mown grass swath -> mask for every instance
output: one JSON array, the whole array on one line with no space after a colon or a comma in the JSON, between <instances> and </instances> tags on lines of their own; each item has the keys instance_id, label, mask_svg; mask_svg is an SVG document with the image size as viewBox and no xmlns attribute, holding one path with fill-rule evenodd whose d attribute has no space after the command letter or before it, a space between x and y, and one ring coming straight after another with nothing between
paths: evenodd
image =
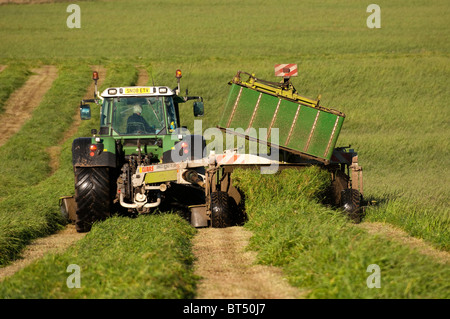
<instances>
[{"instance_id":1,"label":"mown grass swath","mask_svg":"<svg viewBox=\"0 0 450 319\"><path fill-rule=\"evenodd\" d=\"M17 255L25 244L31 239L51 233L60 227L64 222L53 208L57 208L59 198L65 190L71 190L66 186L70 180L58 172L50 177L49 156L47 148L58 144L64 133L69 128L74 113L78 108L80 96L83 96L88 84L89 66L61 65L58 78L33 114L33 118L1 148L0 158L2 163L0 167L2 199L0 203L0 264L4 264ZM70 158L62 155L62 168L70 164ZM70 152L65 144L64 149Z\"/></svg>"},{"instance_id":2,"label":"mown grass swath","mask_svg":"<svg viewBox=\"0 0 450 319\"><path fill-rule=\"evenodd\" d=\"M369 222L376 221L390 223L405 230L412 236L423 239L439 249L450 251L450 218L448 214L449 208L444 204L426 204L414 198L401 198L399 199L391 200L381 203L374 207L369 207L366 212L365 222Z\"/></svg>"},{"instance_id":3,"label":"mown grass swath","mask_svg":"<svg viewBox=\"0 0 450 319\"><path fill-rule=\"evenodd\" d=\"M26 180L20 180L27 172L27 165L29 161L39 162L41 169L47 172L49 159L44 147L52 145L47 139L51 139L55 146L63 135L75 112L78 112L78 107L81 99L85 94L87 88L90 83L91 73L89 66L66 65L60 72L60 76L40 106L41 127L38 131L35 124L30 128L26 126L3 147L7 152L0 155L10 157L14 155L30 157L28 161L22 160L14 165L22 165L24 175L8 173L9 180L3 179L10 185L25 183L24 187L20 188L20 197L14 193L0 201L0 266L19 256L22 249L32 239L50 234L62 227L66 223L60 215L58 201L61 196L74 194L74 181L71 156L71 149L72 139L68 139L62 146L59 169L49 177L42 173L34 180L34 184L25 184ZM121 80L125 83L131 83L136 80L136 70L130 65L125 67L121 64L111 67L110 77L105 80L105 85L109 85L111 81ZM91 136L90 129L98 126L98 120L95 115L99 113L99 107L92 103L93 119L82 123L76 136ZM46 113L55 113L59 114L58 120L67 123L65 129L61 128L61 123L53 125L44 121ZM22 150L31 149L24 154L18 150L14 149L12 145L19 145ZM38 143L37 139L42 147L38 148L32 143ZM78 77L78 87L74 85L76 77ZM71 90L71 94L65 95L66 90ZM6 171L7 167L1 166ZM50 97L55 98L54 102Z\"/></svg>"},{"instance_id":4,"label":"mown grass swath","mask_svg":"<svg viewBox=\"0 0 450 319\"><path fill-rule=\"evenodd\" d=\"M6 65L6 67L0 74L0 115L4 110L4 106L12 92L17 89L23 85L30 74L29 66L24 63L16 62Z\"/></svg>"},{"instance_id":5,"label":"mown grass swath","mask_svg":"<svg viewBox=\"0 0 450 319\"><path fill-rule=\"evenodd\" d=\"M254 233L250 243L250 249L258 251L258 262L282 267L290 283L302 289L308 298L449 298L448 279L450 272L448 266L409 248L381 237L369 235L349 221L342 213L323 206L318 201L327 184L327 173L313 167L302 170L287 170L275 175L267 175L261 176L257 170L235 170L233 174L237 185L245 193L247 211L250 220L245 226ZM381 270L381 289L368 289L367 279L372 272L367 272L368 265L377 264Z\"/></svg>"},{"instance_id":6,"label":"mown grass swath","mask_svg":"<svg viewBox=\"0 0 450 319\"><path fill-rule=\"evenodd\" d=\"M180 217L173 214L141 216L137 219L114 217L96 225L88 235L64 253L56 255L48 255L38 262L17 273L14 277L6 279L0 284L0 298L6 298L131 298L135 299L146 298L193 298L195 294L196 277L193 273L192 265L194 258L191 251L191 240L196 230ZM80 288L68 288L67 279L71 273L66 271L67 267L73 264L79 266L81 275ZM39 281L37 290L36 277Z\"/></svg>"},{"instance_id":7,"label":"mown grass swath","mask_svg":"<svg viewBox=\"0 0 450 319\"><path fill-rule=\"evenodd\" d=\"M89 80L86 76L89 66L85 65L76 66L61 65L58 76L51 88L45 95L41 103L33 113L32 119L26 122L18 133L13 136L1 147L0 160L0 197L6 197L12 195L17 195L19 191L38 183L47 177L51 171L49 164L50 159L47 148L58 144L64 133L70 127L75 109L84 93Z\"/></svg>"}]
</instances>

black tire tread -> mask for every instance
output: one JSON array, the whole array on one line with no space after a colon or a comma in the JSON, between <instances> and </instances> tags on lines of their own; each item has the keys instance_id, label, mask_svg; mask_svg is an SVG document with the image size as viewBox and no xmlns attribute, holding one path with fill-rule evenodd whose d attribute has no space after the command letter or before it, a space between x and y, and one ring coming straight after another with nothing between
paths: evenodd
<instances>
[{"instance_id":1,"label":"black tire tread","mask_svg":"<svg viewBox=\"0 0 450 319\"><path fill-rule=\"evenodd\" d=\"M361 207L362 203L362 195L358 190L354 189L346 189L342 192L341 201L341 205L345 212L346 212L350 219L357 223L361 222L362 215L362 211Z\"/></svg>"},{"instance_id":2,"label":"black tire tread","mask_svg":"<svg viewBox=\"0 0 450 319\"><path fill-rule=\"evenodd\" d=\"M231 226L232 222L232 212L230 202L230 198L226 192L219 191L211 193L211 210L212 208L211 223L213 228L223 228Z\"/></svg>"},{"instance_id":3,"label":"black tire tread","mask_svg":"<svg viewBox=\"0 0 450 319\"><path fill-rule=\"evenodd\" d=\"M107 167L77 167L75 170L75 198L77 205L76 220L75 224L78 232L86 232L90 230L92 225L95 221L103 220L110 216L110 210L111 204L109 168Z\"/></svg>"}]
</instances>

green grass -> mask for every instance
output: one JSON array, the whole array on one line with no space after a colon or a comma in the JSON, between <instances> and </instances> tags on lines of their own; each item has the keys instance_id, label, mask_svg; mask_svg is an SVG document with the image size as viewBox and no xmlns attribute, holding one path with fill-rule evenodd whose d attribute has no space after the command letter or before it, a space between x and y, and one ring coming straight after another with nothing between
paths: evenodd
<instances>
[{"instance_id":1,"label":"green grass","mask_svg":"<svg viewBox=\"0 0 450 319\"><path fill-rule=\"evenodd\" d=\"M447 265L438 263L433 259L403 245L378 236L368 235L366 231L356 227L341 212L329 209L317 202L326 186L327 173L320 172L315 166L301 171L287 170L277 175L261 175L256 170L235 170L233 174L237 185L246 195L246 208L250 218L245 226L254 233L249 248L258 252L259 263L281 267L290 283L302 290L307 298L450 298L448 278L450 271ZM368 289L366 282L367 278L371 273L367 273L367 267L373 264L379 265L381 272L381 288Z\"/></svg>"},{"instance_id":2,"label":"green grass","mask_svg":"<svg viewBox=\"0 0 450 319\"><path fill-rule=\"evenodd\" d=\"M82 29L66 28L67 3L32 5L0 5L0 64L10 66L0 74L0 100L4 103L11 86L19 87L13 76L23 77L23 71L4 76L12 65L56 64L62 67L57 81L65 85L53 90L64 106L48 103L53 106L35 119L39 125L25 127L0 150L0 256L9 260L16 257L29 239L48 234L60 227L57 198L73 193L73 178L71 170L70 141L63 145L60 170L51 176L45 147L54 144L68 125L90 79L89 65L102 65L108 68L107 80L100 90L109 86L134 84L138 78L135 66L144 66L149 70L156 84L175 87L174 70L183 69L182 92L188 87L191 95L202 95L205 102L203 129L215 126L219 120L228 95L228 83L238 70L253 72L260 78L274 80L272 67L276 63L292 62L299 64L299 77L291 79L300 94L313 98L322 93L321 104L343 111L347 115L338 142L339 146L351 144L359 154L359 160L364 169L365 197L378 203L367 210L366 221L387 221L446 251L449 247L448 223L449 219L450 118L448 80L450 73L449 27L450 11L446 0L410 1L407 6L402 1L380 1L382 29L367 29L367 5L358 1L286 1L281 4L263 0L244 2L235 0L226 2L198 0L187 2L173 0L156 3L123 0L119 1L81 1ZM354 289L354 294L366 297L395 296L444 296L445 284L437 285L435 281L443 278L438 267L422 265L421 256L409 255L405 248L380 239L376 245L365 233L355 230L333 212L305 202L290 193L292 198L276 207L267 206L268 213L282 212L277 218L291 220L285 213L305 207L317 230L298 228L306 245L316 245L300 267L284 266L294 282L305 281L314 288L323 285L323 290L314 290L310 296L324 296L329 288L331 296L341 296L335 287L346 287L343 291ZM365 288L361 267L374 260L381 263L383 277L397 283L382 292ZM188 103L181 107L182 124L193 130L192 106ZM290 224L281 223L278 229L272 229L273 241L290 236ZM328 264L324 256L331 258L334 251L347 258L340 269ZM98 119L84 123L77 136L90 136L90 128L98 128ZM60 100L63 90L73 96L72 108L66 108L66 101ZM356 236L358 243L355 253L347 253L352 242L347 236ZM353 275L363 287L359 290L345 281ZM330 245L341 231L345 236L336 246ZM424 280L413 274L411 284L406 284L410 271L423 275ZM331 222L322 225L314 219L316 215ZM437 276L435 280L416 268L422 268ZM379 255L365 255L364 245ZM318 256L320 249L324 251L316 263L310 259ZM60 109L65 115L61 118L54 118ZM94 106L92 114L98 114L98 108ZM407 266L398 261L403 256ZM277 244L270 249L276 253ZM49 122L60 128L49 127ZM327 279L326 273L335 274ZM418 262L409 261L416 256ZM430 295L431 287L437 291ZM340 270L345 276L337 276Z\"/></svg>"},{"instance_id":3,"label":"green grass","mask_svg":"<svg viewBox=\"0 0 450 319\"><path fill-rule=\"evenodd\" d=\"M0 13L1 21L2 57L15 59L20 58L45 59L86 57L92 59L114 56L159 60L164 61L200 61L211 58L232 60L244 58L250 61L254 58L272 60L277 57L295 58L318 54L329 55L343 54L444 52L448 52L448 8L445 0L417 1L405 7L402 2L382 1L378 2L382 10L382 28L377 31L366 27L367 5L356 0L348 1L344 4L339 1L305 1L300 4L295 1L285 1L282 6L274 2L262 0L246 2L235 0L226 2L197 0L186 2L175 0L153 3L141 0L123 1L80 1L81 14L81 29L70 29L65 25L68 16L66 3L35 6L2 6ZM43 34L51 34L46 41L40 41ZM44 24L41 18L42 14L47 16Z\"/></svg>"},{"instance_id":4,"label":"green grass","mask_svg":"<svg viewBox=\"0 0 450 319\"><path fill-rule=\"evenodd\" d=\"M0 298L23 298L56 299L77 298L100 299L110 298L119 299L164 299L193 298L197 279L193 272L193 258L190 241L196 231L185 221L173 213L165 215L142 216L136 219L115 217L94 226L89 234L62 254L51 254L36 262L0 284ZM81 280L81 288L68 288L66 282L71 272L66 271L67 267L73 264L80 266Z\"/></svg>"},{"instance_id":5,"label":"green grass","mask_svg":"<svg viewBox=\"0 0 450 319\"><path fill-rule=\"evenodd\" d=\"M427 206L418 201L408 201L404 199L396 199L382 203L375 207L369 207L366 211L366 216L364 220L367 222L386 222L397 226L405 230L412 236L423 239L435 247L446 251L450 251L450 219L448 215L439 214L439 212L448 212L448 207L432 205L433 206Z\"/></svg>"},{"instance_id":6,"label":"green grass","mask_svg":"<svg viewBox=\"0 0 450 319\"><path fill-rule=\"evenodd\" d=\"M109 87L135 85L138 79L138 71L132 63L121 60L113 59L106 59L104 65L107 71L106 78L102 86L98 88L101 93L105 89ZM99 124L99 117L96 113L92 113L94 122L91 124L98 126Z\"/></svg>"}]
</instances>

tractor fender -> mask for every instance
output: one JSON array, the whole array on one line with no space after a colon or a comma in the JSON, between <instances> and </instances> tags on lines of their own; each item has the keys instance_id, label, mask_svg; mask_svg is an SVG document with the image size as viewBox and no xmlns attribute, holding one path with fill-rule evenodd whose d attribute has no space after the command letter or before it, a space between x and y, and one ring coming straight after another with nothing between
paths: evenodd
<instances>
[{"instance_id":1,"label":"tractor fender","mask_svg":"<svg viewBox=\"0 0 450 319\"><path fill-rule=\"evenodd\" d=\"M97 143L92 141L93 138L81 137L74 140L72 144L72 163L74 167L115 167L117 166L115 153L109 152L104 152L102 143ZM96 150L91 157L91 152L90 147L93 143L97 146L97 150Z\"/></svg>"}]
</instances>

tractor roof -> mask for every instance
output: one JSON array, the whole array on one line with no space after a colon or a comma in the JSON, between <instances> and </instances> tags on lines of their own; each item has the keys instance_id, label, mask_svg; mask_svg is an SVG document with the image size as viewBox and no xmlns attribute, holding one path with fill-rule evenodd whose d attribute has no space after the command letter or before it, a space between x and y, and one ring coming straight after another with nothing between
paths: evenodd
<instances>
[{"instance_id":1,"label":"tractor roof","mask_svg":"<svg viewBox=\"0 0 450 319\"><path fill-rule=\"evenodd\" d=\"M130 87L118 87L108 88L102 92L101 96L104 98L109 97L120 97L143 96L170 96L175 95L174 91L168 87L164 86L134 86Z\"/></svg>"}]
</instances>

